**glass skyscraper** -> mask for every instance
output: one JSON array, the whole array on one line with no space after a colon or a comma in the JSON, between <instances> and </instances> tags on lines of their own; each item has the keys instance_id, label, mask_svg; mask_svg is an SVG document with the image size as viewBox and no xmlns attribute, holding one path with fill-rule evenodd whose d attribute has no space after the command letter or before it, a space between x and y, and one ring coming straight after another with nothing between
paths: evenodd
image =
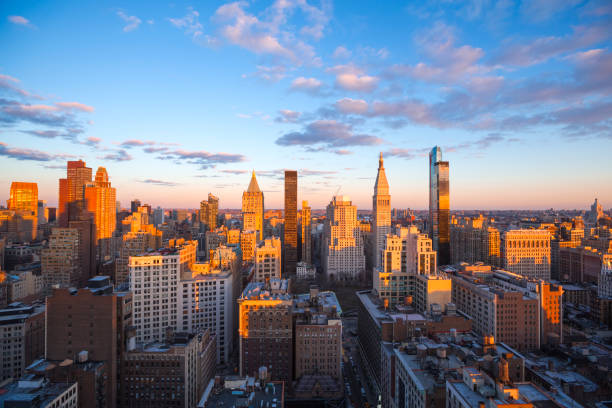
<instances>
[{"instance_id":1,"label":"glass skyscraper","mask_svg":"<svg viewBox=\"0 0 612 408\"><path fill-rule=\"evenodd\" d=\"M429 154L430 167L429 172L429 234L433 242L433 249L438 252L438 264L443 265L450 263L450 250L449 239L450 235L449 186L449 163L446 161L442 161L442 153L440 148L435 146Z\"/></svg>"}]
</instances>

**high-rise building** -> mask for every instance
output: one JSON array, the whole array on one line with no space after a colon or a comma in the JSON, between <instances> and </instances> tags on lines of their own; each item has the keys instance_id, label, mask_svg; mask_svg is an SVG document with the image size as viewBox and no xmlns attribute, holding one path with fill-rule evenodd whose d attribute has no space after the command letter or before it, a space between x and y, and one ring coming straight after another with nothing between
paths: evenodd
<instances>
[{"instance_id":1,"label":"high-rise building","mask_svg":"<svg viewBox=\"0 0 612 408\"><path fill-rule=\"evenodd\" d=\"M86 184L91 183L92 179L92 169L86 166L84 161L81 160L77 161L67 161L67 177L59 180L59 185L58 218L60 227L67 227L69 220L74 218L79 215L84 208L84 189Z\"/></svg>"},{"instance_id":2,"label":"high-rise building","mask_svg":"<svg viewBox=\"0 0 612 408\"><path fill-rule=\"evenodd\" d=\"M38 218L38 188L36 183L20 182L12 182L11 186L9 199L7 201L7 207L9 211L3 211L3 216L0 217L1 230L6 232L7 238L19 242L28 242L36 239L39 221Z\"/></svg>"},{"instance_id":3,"label":"high-rise building","mask_svg":"<svg viewBox=\"0 0 612 408\"><path fill-rule=\"evenodd\" d=\"M286 170L284 177L284 226L283 257L283 270L284 276L290 277L295 275L296 271L297 257L297 186L298 180L297 171Z\"/></svg>"},{"instance_id":4,"label":"high-rise building","mask_svg":"<svg viewBox=\"0 0 612 408\"><path fill-rule=\"evenodd\" d=\"M130 212L133 213L138 211L138 209L141 205L141 201L139 199L135 199L130 202Z\"/></svg>"},{"instance_id":5,"label":"high-rise building","mask_svg":"<svg viewBox=\"0 0 612 408\"><path fill-rule=\"evenodd\" d=\"M345 280L362 278L365 269L365 260L363 239L357 219L357 207L353 205L349 196L335 196L327 207L324 228L324 241L322 245L322 264L324 272L329 279Z\"/></svg>"},{"instance_id":6,"label":"high-rise building","mask_svg":"<svg viewBox=\"0 0 612 408\"><path fill-rule=\"evenodd\" d=\"M217 227L217 218L218 214L219 198L210 193L209 192L207 201L202 201L200 204L200 223L206 225L208 231L214 231Z\"/></svg>"},{"instance_id":7,"label":"high-rise building","mask_svg":"<svg viewBox=\"0 0 612 408\"><path fill-rule=\"evenodd\" d=\"M482 335L492 335L499 341L522 350L538 350L542 344L559 344L563 335L562 320L563 311L562 298L563 290L561 286L548 283L541 280L522 276L511 272L498 270L493 272L490 267L486 270L460 272L452 275L452 299L458 310L472 318L475 331Z\"/></svg>"},{"instance_id":8,"label":"high-rise building","mask_svg":"<svg viewBox=\"0 0 612 408\"><path fill-rule=\"evenodd\" d=\"M381 151L379 159L379 165L376 180L374 187L373 204L373 234L375 243L374 248L374 267L381 267L382 263L381 255L385 245L385 236L391 232L391 213L389 187L386 176L383 161L383 155Z\"/></svg>"},{"instance_id":9,"label":"high-rise building","mask_svg":"<svg viewBox=\"0 0 612 408\"><path fill-rule=\"evenodd\" d=\"M95 240L98 258L103 259L111 254L112 247L111 242L116 226L116 189L112 188L105 167L99 167L95 176L95 180L93 185L89 184L85 185L85 198L87 211L93 215L94 222L96 226L96 236Z\"/></svg>"},{"instance_id":10,"label":"high-rise building","mask_svg":"<svg viewBox=\"0 0 612 408\"><path fill-rule=\"evenodd\" d=\"M177 328L180 321L179 310L180 302L178 297L180 281L183 274L191 275L190 269L196 259L197 241L186 241L180 240L171 240L168 248L161 248L154 252L140 254L129 258L130 284L130 289L133 293L134 309L133 321L136 328L136 341L142 343L165 340L165 327Z\"/></svg>"},{"instance_id":11,"label":"high-rise building","mask_svg":"<svg viewBox=\"0 0 612 408\"><path fill-rule=\"evenodd\" d=\"M608 254L603 257L602 266L598 282L598 296L601 298L612 298L612 254Z\"/></svg>"},{"instance_id":12,"label":"high-rise building","mask_svg":"<svg viewBox=\"0 0 612 408\"><path fill-rule=\"evenodd\" d=\"M255 282L249 283L238 300L239 310L239 346L240 376L255 376L262 366L266 366L270 378L274 380L291 381L293 376L293 330L292 319L293 301L289 291L289 281L274 279L267 283Z\"/></svg>"},{"instance_id":13,"label":"high-rise building","mask_svg":"<svg viewBox=\"0 0 612 408\"><path fill-rule=\"evenodd\" d=\"M500 240L500 234L498 229L489 225L486 219L481 215L477 218L465 218L457 219L453 218L450 229L451 259L451 264L457 264L463 262L471 263L480 262L501 267Z\"/></svg>"},{"instance_id":14,"label":"high-rise building","mask_svg":"<svg viewBox=\"0 0 612 408\"><path fill-rule=\"evenodd\" d=\"M240 292L240 267L234 251L222 246L216 250L211 261L203 263L194 263L191 268L191 273L181 279L179 287L182 291L176 294L179 298L181 314L180 313L178 327L181 331L192 333L202 330L209 330L216 340L216 361L221 364L229 362L234 343L235 334L237 326L236 301Z\"/></svg>"},{"instance_id":15,"label":"high-rise building","mask_svg":"<svg viewBox=\"0 0 612 408\"><path fill-rule=\"evenodd\" d=\"M316 286L312 287L308 293L291 296L289 288L289 280L272 279L266 282L250 282L239 299L240 371L241 376L256 376L265 368L267 376L273 380L290 381L297 381L296 389L313 388L313 379L326 384L326 388L335 386L341 391L342 324L340 318L342 311L334 292L320 292Z\"/></svg>"},{"instance_id":16,"label":"high-rise building","mask_svg":"<svg viewBox=\"0 0 612 408\"><path fill-rule=\"evenodd\" d=\"M21 211L28 215L32 215L37 218L38 216L38 188L36 183L22 182L11 182L10 196L7 202L7 208L10 210Z\"/></svg>"},{"instance_id":17,"label":"high-rise building","mask_svg":"<svg viewBox=\"0 0 612 408\"><path fill-rule=\"evenodd\" d=\"M443 265L450 263L450 249L449 245L450 235L449 227L450 221L449 177L449 165L448 161L442 161L442 153L440 148L436 146L432 150L429 155L429 218L428 222L429 230L429 234L433 242L433 248L438 254L438 264Z\"/></svg>"},{"instance_id":18,"label":"high-rise building","mask_svg":"<svg viewBox=\"0 0 612 408\"><path fill-rule=\"evenodd\" d=\"M432 276L436 274L436 252L432 248L432 242L426 234L422 234L415 225L407 228L397 226L395 234L386 234L384 250L380 252L382 264L380 268L374 268L373 281L373 290L376 295L392 307L405 302L410 297L414 299L417 294L416 276Z\"/></svg>"},{"instance_id":19,"label":"high-rise building","mask_svg":"<svg viewBox=\"0 0 612 408\"><path fill-rule=\"evenodd\" d=\"M143 408L152 406L186 408L197 407L207 385L214 375L215 363L215 338L208 330L194 333L173 333L163 342L140 344L125 354L123 371L121 406Z\"/></svg>"},{"instance_id":20,"label":"high-rise building","mask_svg":"<svg viewBox=\"0 0 612 408\"><path fill-rule=\"evenodd\" d=\"M254 170L247 190L243 192L242 199L243 230L247 231L252 230L257 232L257 241L263 240L263 231L264 196L258 185L256 178L255 172Z\"/></svg>"},{"instance_id":21,"label":"high-rise building","mask_svg":"<svg viewBox=\"0 0 612 408\"><path fill-rule=\"evenodd\" d=\"M50 290L53 285L58 285L65 288L72 287L76 288L82 286L84 279L80 261L80 244L79 231L75 228L53 228L49 241L48 247L43 249L41 257L42 267L42 272L45 282L46 289Z\"/></svg>"},{"instance_id":22,"label":"high-rise building","mask_svg":"<svg viewBox=\"0 0 612 408\"><path fill-rule=\"evenodd\" d=\"M127 292L114 293L109 277L98 276L89 280L87 287L77 291L65 288L53 290L52 296L47 297L46 334L46 359L60 362L69 359L76 361L79 354L85 351L89 360L102 362L106 365L108 374L104 406L109 407L117 407L117 387L118 365L129 342L127 335L128 329L131 325L131 294Z\"/></svg>"},{"instance_id":23,"label":"high-rise building","mask_svg":"<svg viewBox=\"0 0 612 408\"><path fill-rule=\"evenodd\" d=\"M308 205L308 201L302 201L301 222L302 248L302 256L301 261L308 264L312 264L312 244L311 221L311 209Z\"/></svg>"},{"instance_id":24,"label":"high-rise building","mask_svg":"<svg viewBox=\"0 0 612 408\"><path fill-rule=\"evenodd\" d=\"M503 246L504 268L509 271L526 277L546 280L550 280L551 257L550 234L548 230L523 229L521 230L509 230L504 232L503 237Z\"/></svg>"},{"instance_id":25,"label":"high-rise building","mask_svg":"<svg viewBox=\"0 0 612 408\"><path fill-rule=\"evenodd\" d=\"M25 373L25 368L35 360L44 357L45 347L45 306L21 306L0 309L0 357L0 384L9 378L17 379Z\"/></svg>"},{"instance_id":26,"label":"high-rise building","mask_svg":"<svg viewBox=\"0 0 612 408\"><path fill-rule=\"evenodd\" d=\"M297 381L304 376L316 376L329 377L339 384L342 377L341 371L342 345L342 322L340 318L341 310L334 292L320 292L315 285L308 293L297 295L295 301L296 308L294 313L295 317L295 373L294 377Z\"/></svg>"},{"instance_id":27,"label":"high-rise building","mask_svg":"<svg viewBox=\"0 0 612 408\"><path fill-rule=\"evenodd\" d=\"M89 278L93 277L96 273L96 246L95 242L96 234L96 226L92 217L83 212L74 219L68 221L68 227L78 231L79 241L78 245L80 272L79 270L80 279L79 277L80 286L84 286Z\"/></svg>"},{"instance_id":28,"label":"high-rise building","mask_svg":"<svg viewBox=\"0 0 612 408\"><path fill-rule=\"evenodd\" d=\"M144 211L144 207L140 207L138 211L127 217L123 222L129 222L130 226L130 231L123 233L121 245L116 263L116 268L114 280L117 285L128 281L129 273L129 257L145 253L148 249L156 250L162 246L162 232L150 223L150 219Z\"/></svg>"},{"instance_id":29,"label":"high-rise building","mask_svg":"<svg viewBox=\"0 0 612 408\"><path fill-rule=\"evenodd\" d=\"M258 232L254 230L246 230L240 232L239 239L239 243L242 253L242 258L243 262L248 263L252 262L253 260L257 244Z\"/></svg>"},{"instance_id":30,"label":"high-rise building","mask_svg":"<svg viewBox=\"0 0 612 408\"><path fill-rule=\"evenodd\" d=\"M281 253L282 251L280 238L272 237L261 241L255 250L255 267L254 282L265 282L271 278L281 279Z\"/></svg>"}]
</instances>

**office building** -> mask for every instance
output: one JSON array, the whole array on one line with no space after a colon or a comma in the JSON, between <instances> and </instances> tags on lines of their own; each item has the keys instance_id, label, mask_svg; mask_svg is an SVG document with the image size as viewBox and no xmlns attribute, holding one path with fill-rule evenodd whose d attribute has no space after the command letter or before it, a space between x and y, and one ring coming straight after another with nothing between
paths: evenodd
<instances>
[{"instance_id":1,"label":"office building","mask_svg":"<svg viewBox=\"0 0 612 408\"><path fill-rule=\"evenodd\" d=\"M302 251L301 257L301 261L308 264L312 264L312 242L311 219L311 209L308 205L308 201L302 201L301 220Z\"/></svg>"},{"instance_id":2,"label":"office building","mask_svg":"<svg viewBox=\"0 0 612 408\"><path fill-rule=\"evenodd\" d=\"M181 240L171 240L167 248L160 248L154 251L129 257L130 289L133 294L133 322L136 329L136 342L143 343L165 340L165 329L169 327L178 328L181 317L179 315L180 307L179 292L181 276L185 274L189 277L191 268L196 259L197 241L187 241Z\"/></svg>"},{"instance_id":3,"label":"office building","mask_svg":"<svg viewBox=\"0 0 612 408\"><path fill-rule=\"evenodd\" d=\"M42 272L45 282L45 286L48 291L54 284L65 288L72 287L76 288L83 286L89 277L84 276L80 260L80 244L79 231L75 228L53 228L49 241L48 247L43 249L41 258L42 266Z\"/></svg>"},{"instance_id":4,"label":"office building","mask_svg":"<svg viewBox=\"0 0 612 408\"><path fill-rule=\"evenodd\" d=\"M25 374L25 368L37 359L44 357L45 347L45 306L28 306L19 304L6 308L0 309L0 356L0 384L9 378L16 379Z\"/></svg>"},{"instance_id":5,"label":"office building","mask_svg":"<svg viewBox=\"0 0 612 408\"><path fill-rule=\"evenodd\" d=\"M69 220L74 218L79 215L84 208L85 191L85 186L92 182L92 169L86 166L84 161L81 160L77 161L67 161L67 177L59 180L59 191L58 212L57 216L59 221L59 227L67 227Z\"/></svg>"},{"instance_id":6,"label":"office building","mask_svg":"<svg viewBox=\"0 0 612 408\"><path fill-rule=\"evenodd\" d=\"M115 284L119 284L127 282L129 277L129 257L143 254L149 250L156 250L162 246L162 232L156 228L155 224L151 224L151 217L148 216L145 207L139 207L138 211L133 213L122 221L122 225L129 225L129 230L123 233L121 245L119 251L119 256L116 261L116 269L114 277Z\"/></svg>"},{"instance_id":7,"label":"office building","mask_svg":"<svg viewBox=\"0 0 612 408\"><path fill-rule=\"evenodd\" d=\"M255 267L254 282L265 282L271 278L281 279L282 250L280 238L272 237L261 241L255 250L255 254L254 259Z\"/></svg>"},{"instance_id":8,"label":"office building","mask_svg":"<svg viewBox=\"0 0 612 408\"><path fill-rule=\"evenodd\" d=\"M383 161L383 155L381 151L379 161L379 165L376 180L374 187L373 204L373 219L374 253L374 267L379 269L382 265L381 255L385 245L385 238L391 231L391 213L389 187L386 176Z\"/></svg>"},{"instance_id":9,"label":"office building","mask_svg":"<svg viewBox=\"0 0 612 408\"><path fill-rule=\"evenodd\" d=\"M135 199L130 202L130 212L133 213L138 211L138 209L141 205L141 201L139 199Z\"/></svg>"},{"instance_id":10,"label":"office building","mask_svg":"<svg viewBox=\"0 0 612 408\"><path fill-rule=\"evenodd\" d=\"M23 212L24 214L31 215L38 219L38 187L36 183L22 182L11 182L10 195L7 201L7 208L10 210Z\"/></svg>"},{"instance_id":11,"label":"office building","mask_svg":"<svg viewBox=\"0 0 612 408\"><path fill-rule=\"evenodd\" d=\"M484 335L493 335L496 339L520 350L535 350L540 348L542 344L559 344L562 338L562 290L560 286L529 278L506 271L489 271L460 272L452 275L452 300L456 305L458 310L472 318L475 332Z\"/></svg>"},{"instance_id":12,"label":"office building","mask_svg":"<svg viewBox=\"0 0 612 408\"><path fill-rule=\"evenodd\" d=\"M216 362L225 364L229 362L234 343L234 335L237 330L237 311L236 301L240 293L241 286L240 261L236 249L227 247L219 247L214 253L209 262L192 264L190 273L183 277L180 282L179 309L183 312L179 317L178 329L184 332L195 333L201 330L209 330L216 340Z\"/></svg>"},{"instance_id":13,"label":"office building","mask_svg":"<svg viewBox=\"0 0 612 408\"><path fill-rule=\"evenodd\" d=\"M18 242L25 243L30 242L36 239L38 230L37 225L38 225L37 218L22 211L4 210L0 210L0 239L5 239L11 242Z\"/></svg>"},{"instance_id":14,"label":"office building","mask_svg":"<svg viewBox=\"0 0 612 408\"><path fill-rule=\"evenodd\" d=\"M503 237L503 248L504 268L509 271L526 277L546 280L550 280L551 254L550 239L550 232L547 230L524 229L520 230L509 230L504 232Z\"/></svg>"},{"instance_id":15,"label":"office building","mask_svg":"<svg viewBox=\"0 0 612 408\"><path fill-rule=\"evenodd\" d=\"M497 228L490 226L487 220L481 215L477 218L453 218L450 227L451 255L451 264L457 264L462 262L473 263L480 262L501 267L500 234Z\"/></svg>"},{"instance_id":16,"label":"office building","mask_svg":"<svg viewBox=\"0 0 612 408\"><path fill-rule=\"evenodd\" d=\"M297 188L298 180L297 171L286 170L284 174L284 229L283 252L282 258L283 262L283 275L289 277L294 276L296 272L297 256Z\"/></svg>"},{"instance_id":17,"label":"office building","mask_svg":"<svg viewBox=\"0 0 612 408\"><path fill-rule=\"evenodd\" d=\"M126 353L123 362L121 406L126 407L181 407L186 408L197 407L208 383L214 377L215 361L215 338L209 331L202 331L195 333L174 333L171 329L166 341L146 344L140 344Z\"/></svg>"},{"instance_id":18,"label":"office building","mask_svg":"<svg viewBox=\"0 0 612 408\"><path fill-rule=\"evenodd\" d=\"M449 229L450 225L449 171L449 165L448 161L442 161L442 152L440 148L436 146L432 150L429 155L429 218L428 222L429 230L429 235L433 242L433 248L438 254L438 264L443 265L450 263L450 233Z\"/></svg>"},{"instance_id":19,"label":"office building","mask_svg":"<svg viewBox=\"0 0 612 408\"><path fill-rule=\"evenodd\" d=\"M434 304L442 307L450 303L452 299L452 283L451 279L436 275L416 275L415 280L415 289L413 299L415 310L420 313L426 313L431 311Z\"/></svg>"},{"instance_id":20,"label":"office building","mask_svg":"<svg viewBox=\"0 0 612 408\"><path fill-rule=\"evenodd\" d=\"M219 204L219 198L210 193L209 192L207 201L202 201L200 204L200 223L206 226L207 231L214 231L217 227L217 220Z\"/></svg>"},{"instance_id":21,"label":"office building","mask_svg":"<svg viewBox=\"0 0 612 408\"><path fill-rule=\"evenodd\" d=\"M608 254L603 260L600 275L598 282L598 296L601 298L612 298L612 254Z\"/></svg>"},{"instance_id":22,"label":"office building","mask_svg":"<svg viewBox=\"0 0 612 408\"><path fill-rule=\"evenodd\" d=\"M83 211L68 221L68 228L77 230L79 241L78 246L81 286L85 285L87 279L94 276L96 273L96 226L92 217L85 213Z\"/></svg>"},{"instance_id":23,"label":"office building","mask_svg":"<svg viewBox=\"0 0 612 408\"><path fill-rule=\"evenodd\" d=\"M255 253L258 240L258 232L254 230L245 230L239 232L239 244L241 249L242 255L242 259L244 263L248 263L253 262L253 260ZM229 231L228 234L229 237Z\"/></svg>"},{"instance_id":24,"label":"office building","mask_svg":"<svg viewBox=\"0 0 612 408\"><path fill-rule=\"evenodd\" d=\"M293 300L289 290L289 281L285 280L272 279L266 283L258 282L249 283L238 300L239 310L239 358L240 376L257 376L262 366L267 370L267 378L290 382L293 377L293 326L292 322Z\"/></svg>"},{"instance_id":25,"label":"office building","mask_svg":"<svg viewBox=\"0 0 612 408\"><path fill-rule=\"evenodd\" d=\"M348 196L335 196L327 207L324 227L322 249L322 264L324 272L328 279L337 280L351 280L363 277L365 270L365 260L363 239L357 219L357 208L352 203Z\"/></svg>"},{"instance_id":26,"label":"office building","mask_svg":"<svg viewBox=\"0 0 612 408\"><path fill-rule=\"evenodd\" d=\"M295 304L295 379L299 381L303 376L316 376L320 378L332 378L341 389L342 375L341 371L342 345L342 322L340 318L342 311L334 292L320 292L317 286L312 286L309 293L296 295Z\"/></svg>"},{"instance_id":27,"label":"office building","mask_svg":"<svg viewBox=\"0 0 612 408\"><path fill-rule=\"evenodd\" d=\"M85 352L88 360L103 362L107 368L107 377L104 406L111 407L117 406L118 365L127 346L132 341L127 337L131 323L131 311L132 298L129 292L114 293L109 277L99 276L89 280L87 287L78 290L62 288L53 290L53 294L47 298L46 333L46 359L58 361L69 359L76 361L80 353Z\"/></svg>"},{"instance_id":28,"label":"office building","mask_svg":"<svg viewBox=\"0 0 612 408\"><path fill-rule=\"evenodd\" d=\"M85 184L85 198L87 211L92 214L95 225L95 243L97 247L97 259L104 259L111 256L112 252L112 247L111 242L116 226L116 190L111 185L106 169L103 167L99 167L95 175L95 179L93 185L89 184Z\"/></svg>"},{"instance_id":29,"label":"office building","mask_svg":"<svg viewBox=\"0 0 612 408\"><path fill-rule=\"evenodd\" d=\"M247 190L243 192L242 199L242 206L243 230L248 231L256 231L257 241L263 240L264 234L264 226L263 222L264 218L264 197L263 193L260 189L256 179L255 171L254 170Z\"/></svg>"}]
</instances>

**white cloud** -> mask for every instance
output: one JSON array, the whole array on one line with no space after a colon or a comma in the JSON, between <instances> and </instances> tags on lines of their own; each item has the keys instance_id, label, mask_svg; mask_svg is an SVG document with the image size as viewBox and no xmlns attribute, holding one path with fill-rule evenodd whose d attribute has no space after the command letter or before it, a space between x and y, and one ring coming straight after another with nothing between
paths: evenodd
<instances>
[{"instance_id":1,"label":"white cloud","mask_svg":"<svg viewBox=\"0 0 612 408\"><path fill-rule=\"evenodd\" d=\"M141 19L136 16L130 16L126 14L122 11L117 11L117 15L127 24L123 27L123 31L126 32L132 31L138 28L141 23Z\"/></svg>"},{"instance_id":2,"label":"white cloud","mask_svg":"<svg viewBox=\"0 0 612 408\"><path fill-rule=\"evenodd\" d=\"M322 86L322 82L315 78L298 77L292 81L291 90L307 92L313 93L319 91Z\"/></svg>"}]
</instances>

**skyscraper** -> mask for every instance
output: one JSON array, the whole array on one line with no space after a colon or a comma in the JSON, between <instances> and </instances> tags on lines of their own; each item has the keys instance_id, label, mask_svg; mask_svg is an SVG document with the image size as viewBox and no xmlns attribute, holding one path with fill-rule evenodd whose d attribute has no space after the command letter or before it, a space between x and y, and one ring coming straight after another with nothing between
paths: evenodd
<instances>
[{"instance_id":1,"label":"skyscraper","mask_svg":"<svg viewBox=\"0 0 612 408\"><path fill-rule=\"evenodd\" d=\"M433 242L433 249L438 252L438 261L441 266L450 263L449 226L450 222L449 197L449 163L446 161L442 161L442 153L440 148L436 146L432 150L429 155L430 166L429 173L429 226L430 236Z\"/></svg>"},{"instance_id":2,"label":"skyscraper","mask_svg":"<svg viewBox=\"0 0 612 408\"><path fill-rule=\"evenodd\" d=\"M212 231L217 228L217 218L218 212L219 198L210 193L209 192L207 201L202 201L200 205L200 223L201 223L207 226L209 231Z\"/></svg>"},{"instance_id":3,"label":"skyscraper","mask_svg":"<svg viewBox=\"0 0 612 408\"><path fill-rule=\"evenodd\" d=\"M282 258L283 262L283 274L288 277L296 274L297 255L297 171L287 170L285 172L284 212L284 231L283 254Z\"/></svg>"},{"instance_id":4,"label":"skyscraper","mask_svg":"<svg viewBox=\"0 0 612 408\"><path fill-rule=\"evenodd\" d=\"M385 236L390 233L391 223L390 201L389 188L385 172L383 161L383 155L381 151L380 155L378 171L374 188L373 202L374 230L375 247L374 250L374 267L381 267L382 263L381 256L385 246Z\"/></svg>"},{"instance_id":5,"label":"skyscraper","mask_svg":"<svg viewBox=\"0 0 612 408\"><path fill-rule=\"evenodd\" d=\"M12 182L10 192L10 196L7 202L8 209L14 213L7 213L7 217L11 219L14 224L19 224L20 228L7 228L10 230L22 230L21 238L25 241L35 240L37 236L38 218L38 188L36 183L18 182Z\"/></svg>"},{"instance_id":6,"label":"skyscraper","mask_svg":"<svg viewBox=\"0 0 612 408\"><path fill-rule=\"evenodd\" d=\"M302 256L301 261L311 265L312 262L312 247L311 224L311 209L308 205L308 201L302 201L301 223L302 243Z\"/></svg>"},{"instance_id":7,"label":"skyscraper","mask_svg":"<svg viewBox=\"0 0 612 408\"><path fill-rule=\"evenodd\" d=\"M97 247L98 257L101 259L111 254L111 240L116 227L116 189L112 188L105 167L99 167L96 173L94 185L86 185L85 192L86 208L93 216L94 221L96 225L96 236L95 240Z\"/></svg>"},{"instance_id":8,"label":"skyscraper","mask_svg":"<svg viewBox=\"0 0 612 408\"><path fill-rule=\"evenodd\" d=\"M357 218L357 207L353 205L349 196L335 196L327 207L324 229L324 238L322 256L322 265L327 278L333 280L349 280L361 278L365 268L365 259L362 235Z\"/></svg>"},{"instance_id":9,"label":"skyscraper","mask_svg":"<svg viewBox=\"0 0 612 408\"><path fill-rule=\"evenodd\" d=\"M59 179L59 193L58 218L60 227L67 227L69 219L74 219L80 212L83 208L84 192L85 185L92 182L92 169L86 166L84 161L81 160L77 161L67 161L67 178Z\"/></svg>"},{"instance_id":10,"label":"skyscraper","mask_svg":"<svg viewBox=\"0 0 612 408\"><path fill-rule=\"evenodd\" d=\"M253 171L250 183L247 190L243 192L242 199L243 230L246 231L252 230L257 232L257 241L263 240L263 230L264 196L257 183L255 172Z\"/></svg>"},{"instance_id":11,"label":"skyscraper","mask_svg":"<svg viewBox=\"0 0 612 408\"><path fill-rule=\"evenodd\" d=\"M7 206L9 210L17 210L22 211L28 215L34 215L37 219L38 209L38 188L36 183L22 182L12 182L11 185L9 201L7 199Z\"/></svg>"}]
</instances>

